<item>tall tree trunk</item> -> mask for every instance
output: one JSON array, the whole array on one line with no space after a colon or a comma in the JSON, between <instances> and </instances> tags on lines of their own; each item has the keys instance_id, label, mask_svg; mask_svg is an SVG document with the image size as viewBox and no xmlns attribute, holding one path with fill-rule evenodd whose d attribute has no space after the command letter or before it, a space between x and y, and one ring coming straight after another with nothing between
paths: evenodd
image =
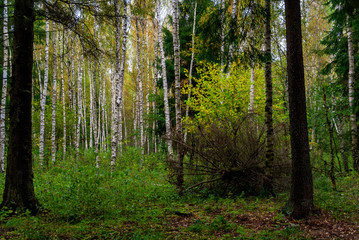
<instances>
[{"instance_id":1,"label":"tall tree trunk","mask_svg":"<svg viewBox=\"0 0 359 240\"><path fill-rule=\"evenodd\" d=\"M93 148L93 132L94 118L93 120L94 115L94 111L93 106L94 108L93 97L93 88L94 80L92 79L94 76L94 74L93 73L91 78L91 73L89 73L89 91L90 103L89 107L90 111L89 115L90 125L90 133L89 138L90 136L89 143L89 147L92 148Z\"/></svg>"},{"instance_id":2,"label":"tall tree trunk","mask_svg":"<svg viewBox=\"0 0 359 240\"><path fill-rule=\"evenodd\" d=\"M197 0L195 1L194 16L192 34L192 49L190 66L189 73L188 92L187 101L190 101L191 96L192 82L192 75L194 59L195 43L195 34L196 22L197 4ZM188 142L187 141L187 137L188 131L186 127L184 134L184 143ZM189 106L187 103L186 108L186 119L188 118L189 114Z\"/></svg>"},{"instance_id":3,"label":"tall tree trunk","mask_svg":"<svg viewBox=\"0 0 359 240\"><path fill-rule=\"evenodd\" d=\"M140 32L139 27L138 21L137 19L135 23L136 25L136 35L137 39L136 43L137 51L136 49L137 67L137 73L138 91L137 93L139 97L139 112L138 116L140 133L140 146L141 152L142 158L141 156L140 165L142 169L142 165L144 153L144 130L143 113L144 109L143 92L142 72L141 55L141 44L142 42L139 33ZM142 52L143 56L144 52Z\"/></svg>"},{"instance_id":4,"label":"tall tree trunk","mask_svg":"<svg viewBox=\"0 0 359 240\"><path fill-rule=\"evenodd\" d=\"M40 98L40 125L39 146L39 163L41 167L43 167L44 153L44 149L45 119L45 109L46 105L47 89L48 82L49 62L49 30L50 32L49 25L49 21L47 18L46 23L46 30L45 51L45 67L44 78L44 82L42 86Z\"/></svg>"},{"instance_id":5,"label":"tall tree trunk","mask_svg":"<svg viewBox=\"0 0 359 240\"><path fill-rule=\"evenodd\" d=\"M56 26L54 22L53 23L53 76L52 97L52 122L51 127L52 125L51 132L51 159L53 164L55 164L56 158L56 110L57 90L57 41Z\"/></svg>"},{"instance_id":6,"label":"tall tree trunk","mask_svg":"<svg viewBox=\"0 0 359 240\"><path fill-rule=\"evenodd\" d=\"M265 24L264 29L265 33L265 43L264 50L266 55L265 72L265 87L266 97L265 114L266 136L266 159L265 163L266 175L268 179L265 187L268 194L274 194L273 187L273 175L274 153L274 147L273 143L274 139L273 126L273 97L272 82L271 45L271 0L265 0Z\"/></svg>"},{"instance_id":7,"label":"tall tree trunk","mask_svg":"<svg viewBox=\"0 0 359 240\"><path fill-rule=\"evenodd\" d=\"M34 0L16 0L14 14L14 38L13 42L14 46L13 51L14 55L13 64L13 73L10 91L10 110L9 115L10 119L9 140L9 149L7 157L7 166L6 171L5 186L2 203L0 207L23 211L29 209L34 215L39 210L39 204L35 195L33 181L32 156L32 140L31 136L32 132L31 105L32 76L33 58L33 44L34 34L33 30L34 12Z\"/></svg>"},{"instance_id":8,"label":"tall tree trunk","mask_svg":"<svg viewBox=\"0 0 359 240\"><path fill-rule=\"evenodd\" d=\"M83 118L82 112L83 114L82 105L83 98L82 95L82 88L83 68L83 61L84 57L83 52L83 47L82 45L81 52L80 54L80 50L79 48L79 53L80 59L78 68L79 70L77 82L77 87L78 95L77 93L78 110L77 114L78 120L77 118L76 133L76 142L75 146L76 150L76 160L78 160L79 156L80 143L81 129L81 125Z\"/></svg>"},{"instance_id":9,"label":"tall tree trunk","mask_svg":"<svg viewBox=\"0 0 359 240\"><path fill-rule=\"evenodd\" d=\"M230 28L230 41L232 41L235 39L231 39L236 35L234 34L235 28L234 30L236 18L237 13L237 9L238 3L237 5L237 0L233 0L232 7L231 21ZM227 65L228 72L227 76L230 76L231 72L231 70L233 59L234 44L231 42L229 47L228 58L228 67Z\"/></svg>"},{"instance_id":10,"label":"tall tree trunk","mask_svg":"<svg viewBox=\"0 0 359 240\"><path fill-rule=\"evenodd\" d=\"M157 90L158 74L158 68L157 70L158 64L158 38L156 38L157 34L156 26L157 10L155 13L155 17L153 20L153 34L154 54L155 52L154 61L154 74L153 83L152 94L155 95L157 94ZM153 144L154 152L157 152L156 130L157 122L156 124L156 119L153 119L152 128L152 140ZM156 106L156 102L154 99L152 102L152 110L153 114L156 114L157 113Z\"/></svg>"},{"instance_id":11,"label":"tall tree trunk","mask_svg":"<svg viewBox=\"0 0 359 240\"><path fill-rule=\"evenodd\" d=\"M5 119L6 109L7 87L8 72L9 50L9 45L8 22L8 15L7 0L4 0L4 12L3 31L4 47L3 68L2 93L1 97L0 116L0 169L1 173L4 173L5 169L5 144L6 140L5 129Z\"/></svg>"},{"instance_id":12,"label":"tall tree trunk","mask_svg":"<svg viewBox=\"0 0 359 240\"><path fill-rule=\"evenodd\" d=\"M182 124L181 119L182 121L181 104L181 90L180 67L180 50L179 27L179 14L180 16L178 5L178 0L173 0L173 35L174 57L175 84L175 108L176 130L176 138L180 140L183 138L182 133ZM176 161L177 167L176 174L177 180L176 184L180 191L182 191L183 185L183 154L184 156L183 148L181 144L177 144L177 148Z\"/></svg>"},{"instance_id":13,"label":"tall tree trunk","mask_svg":"<svg viewBox=\"0 0 359 240\"><path fill-rule=\"evenodd\" d=\"M115 20L116 34L116 64L115 68L116 70L114 82L115 86L115 103L113 111L112 123L111 132L111 147L112 151L111 158L111 167L114 168L116 161L118 144L122 144L122 138L120 143L119 140L119 131L120 125L122 131L122 124L120 124L122 114L123 88L124 75L125 67L126 54L127 32L127 0L123 1L123 17L122 31L121 30L121 20L120 22L121 10L116 0L115 5L116 16ZM122 50L120 46L120 41L121 31L123 34L123 39Z\"/></svg>"},{"instance_id":14,"label":"tall tree trunk","mask_svg":"<svg viewBox=\"0 0 359 240\"><path fill-rule=\"evenodd\" d=\"M354 170L359 170L359 166L358 143L358 134L356 116L354 108L355 82L355 77L354 79L355 71L355 64L353 43L352 34L352 30L349 15L348 18L348 44L349 66L349 78L348 82L349 88L349 104L351 112L350 116L351 128L352 146L352 150L353 166Z\"/></svg>"},{"instance_id":15,"label":"tall tree trunk","mask_svg":"<svg viewBox=\"0 0 359 240\"><path fill-rule=\"evenodd\" d=\"M349 171L348 156L347 152L345 148L345 141L343 137L343 132L345 128L344 127L341 121L341 119L338 119L337 123L335 119L333 120L336 128L339 140L340 148L340 153L344 168L345 172L348 173Z\"/></svg>"},{"instance_id":16,"label":"tall tree trunk","mask_svg":"<svg viewBox=\"0 0 359 240\"><path fill-rule=\"evenodd\" d=\"M65 31L63 31L62 38L62 50L61 67L61 78L62 92L62 96L63 114L63 161L66 157L66 144L67 146L66 139L67 130L66 117L66 104L65 91L64 72L63 68L64 60L64 45Z\"/></svg>"},{"instance_id":17,"label":"tall tree trunk","mask_svg":"<svg viewBox=\"0 0 359 240\"><path fill-rule=\"evenodd\" d=\"M222 73L224 70L224 61L225 55L224 57L225 47L225 11L226 13L225 4L225 0L221 0L221 12L222 10L221 17L221 67Z\"/></svg>"},{"instance_id":18,"label":"tall tree trunk","mask_svg":"<svg viewBox=\"0 0 359 240\"><path fill-rule=\"evenodd\" d=\"M255 26L254 13L254 4L252 0L251 3L251 26L250 35L251 41L250 45L251 51L251 74L250 83L251 81L250 90L250 98L249 109L249 113L252 114L254 113L254 98L255 94L254 93L255 73L254 69L255 65L254 60L254 30ZM266 54L271 54L270 52L271 46L270 37L270 17L269 15L269 20L267 14L271 15L270 14L270 2L269 4L269 14L267 9L266 8L266 12L265 33L265 44L265 50ZM266 74L267 69L266 71L265 69L265 77L269 77ZM270 72L270 82L271 80L271 74ZM266 3L265 2L267 8L267 1ZM267 78L266 79L266 85L267 83ZM271 67L271 64L270 66L267 67Z\"/></svg>"},{"instance_id":19,"label":"tall tree trunk","mask_svg":"<svg viewBox=\"0 0 359 240\"><path fill-rule=\"evenodd\" d=\"M169 163L173 164L174 159L172 143L171 137L172 133L171 132L170 113L168 99L168 89L167 82L166 67L164 49L163 45L162 32L162 25L159 19L160 15L159 4L159 0L156 1L157 17L158 35L157 37L159 42L160 52L161 61L162 75L163 83L164 99L165 117L166 135L166 139L168 154L168 159Z\"/></svg>"},{"instance_id":20,"label":"tall tree trunk","mask_svg":"<svg viewBox=\"0 0 359 240\"><path fill-rule=\"evenodd\" d=\"M307 119L304 73L302 43L301 23L300 4L300 0L285 0L286 37L287 41L287 66L288 78L289 100L290 133L291 139L292 165L292 184L288 205L292 211L290 216L296 219L305 218L313 211L313 187L312 172L310 160L307 121Z\"/></svg>"},{"instance_id":21,"label":"tall tree trunk","mask_svg":"<svg viewBox=\"0 0 359 240\"><path fill-rule=\"evenodd\" d=\"M333 192L337 190L336 185L335 173L334 164L334 146L333 141L334 137L333 130L329 117L329 108L327 102L327 98L325 89L323 86L323 99L326 117L326 123L328 130L329 134L330 150L330 155L331 159L330 164L330 170L329 175L332 185Z\"/></svg>"}]
</instances>

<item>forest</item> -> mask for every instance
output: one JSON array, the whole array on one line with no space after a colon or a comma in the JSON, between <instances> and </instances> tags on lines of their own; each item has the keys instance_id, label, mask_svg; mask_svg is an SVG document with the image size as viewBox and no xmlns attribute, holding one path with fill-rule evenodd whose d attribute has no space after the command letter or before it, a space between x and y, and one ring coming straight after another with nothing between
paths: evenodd
<instances>
[{"instance_id":1,"label":"forest","mask_svg":"<svg viewBox=\"0 0 359 240\"><path fill-rule=\"evenodd\" d=\"M0 111L0 239L359 239L359 80L359 2L355 0L9 0L0 0L0 69L2 73Z\"/></svg>"}]
</instances>

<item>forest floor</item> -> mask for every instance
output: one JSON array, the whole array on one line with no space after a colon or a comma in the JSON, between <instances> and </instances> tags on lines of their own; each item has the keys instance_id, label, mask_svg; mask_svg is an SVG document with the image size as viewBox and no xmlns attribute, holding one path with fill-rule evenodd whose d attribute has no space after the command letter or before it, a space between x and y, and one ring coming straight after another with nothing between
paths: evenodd
<instances>
[{"instance_id":1,"label":"forest floor","mask_svg":"<svg viewBox=\"0 0 359 240\"><path fill-rule=\"evenodd\" d=\"M357 173L346 176L338 176L337 183L338 191L332 191L329 179L323 176L315 176L315 205L321 210L304 221L291 220L282 214L281 210L288 198L288 193L280 193L277 197L267 198L235 196L231 194L220 197L213 194L189 193L179 196L173 186L167 183L165 167L156 155L145 160L145 166L142 170L123 158L119 169L111 174L109 168L95 169L90 160L75 166L71 161L59 164L46 171L35 170L35 192L44 209L35 217L27 213L14 215L8 211L0 211L0 239L346 239L359 239L359 177ZM132 160L137 153L128 153ZM1 191L5 180L1 177Z\"/></svg>"}]
</instances>

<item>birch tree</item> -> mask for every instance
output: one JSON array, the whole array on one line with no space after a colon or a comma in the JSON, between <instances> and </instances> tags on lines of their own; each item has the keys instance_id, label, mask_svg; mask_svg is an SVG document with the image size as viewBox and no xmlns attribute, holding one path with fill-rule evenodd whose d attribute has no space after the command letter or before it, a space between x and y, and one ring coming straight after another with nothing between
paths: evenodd
<instances>
[{"instance_id":1,"label":"birch tree","mask_svg":"<svg viewBox=\"0 0 359 240\"><path fill-rule=\"evenodd\" d=\"M140 141L141 155L142 155L140 164L142 169L142 164L144 152L144 132L143 113L144 109L143 92L142 74L141 69L142 71L141 58L141 41L139 32L139 26L137 18L135 22L136 26L136 46L137 70L137 74L138 92L137 92L139 100L139 111L138 115L140 134ZM143 56L143 51L142 54Z\"/></svg>"},{"instance_id":2,"label":"birch tree","mask_svg":"<svg viewBox=\"0 0 359 240\"><path fill-rule=\"evenodd\" d=\"M49 21L47 18L46 23L46 30L45 51L45 65L44 78L44 82L42 86L40 98L40 125L39 146L39 163L41 167L43 166L44 152L44 141L45 121L45 112L47 92L48 79L49 65L49 30L50 32L49 25Z\"/></svg>"},{"instance_id":3,"label":"birch tree","mask_svg":"<svg viewBox=\"0 0 359 240\"><path fill-rule=\"evenodd\" d=\"M157 30L158 35L157 38L159 42L160 53L161 61L161 65L162 71L161 73L163 81L164 101L165 115L166 137L167 148L169 157L168 158L170 163L173 163L174 157L173 152L172 141L170 138L172 134L171 131L170 115L168 99L168 92L167 79L166 70L165 55L164 51L162 33L161 34L162 28L162 24L160 20L159 19L160 14L160 10L159 6L160 2L159 0L156 1L157 20L158 32Z\"/></svg>"},{"instance_id":4,"label":"birch tree","mask_svg":"<svg viewBox=\"0 0 359 240\"><path fill-rule=\"evenodd\" d=\"M127 0L123 0L123 11L124 15L123 19L122 30L120 19L121 13L120 8L117 1L115 1L115 9L116 13L115 22L116 33L115 31L116 45L116 55L115 78L113 83L115 91L114 90L115 97L114 95L115 102L113 110L111 132L111 167L114 168L116 161L118 144L123 144L118 142L119 122L122 120L118 117L122 115L123 88L124 73L125 67L126 54L127 32ZM121 52L120 40L121 32L123 32L123 39L122 50Z\"/></svg>"},{"instance_id":5,"label":"birch tree","mask_svg":"<svg viewBox=\"0 0 359 240\"><path fill-rule=\"evenodd\" d=\"M53 74L52 95L52 120L51 127L52 125L51 132L51 159L53 164L55 163L56 159L56 109L57 89L57 40L56 42L57 37L56 30L56 26L54 22L53 25Z\"/></svg>"},{"instance_id":6,"label":"birch tree","mask_svg":"<svg viewBox=\"0 0 359 240\"><path fill-rule=\"evenodd\" d=\"M7 90L8 67L9 55L9 46L8 23L8 15L7 0L4 0L4 10L3 31L4 47L3 68L2 93L1 97L0 116L0 169L3 174L5 170L5 140L6 142L5 133L5 117Z\"/></svg>"},{"instance_id":7,"label":"birch tree","mask_svg":"<svg viewBox=\"0 0 359 240\"><path fill-rule=\"evenodd\" d=\"M61 42L62 42L62 53L60 70L61 74L61 81L62 93L63 119L63 159L65 159L66 155L66 135L67 131L66 119L66 104L65 91L64 72L64 47L65 31L63 31Z\"/></svg>"},{"instance_id":8,"label":"birch tree","mask_svg":"<svg viewBox=\"0 0 359 240\"><path fill-rule=\"evenodd\" d=\"M83 114L82 107L82 100L83 102L82 95L82 88L83 68L83 57L84 59L83 50L83 45L80 51L80 48L79 51L80 60L78 64L78 70L79 68L77 83L77 90L78 92L77 97L78 109L77 116L76 135L76 141L75 145L76 151L76 159L78 159L79 155L80 141L80 137L81 133L80 132L82 119L83 117L82 112Z\"/></svg>"},{"instance_id":9,"label":"birch tree","mask_svg":"<svg viewBox=\"0 0 359 240\"><path fill-rule=\"evenodd\" d=\"M348 81L349 89L349 104L351 111L350 118L351 128L352 146L352 150L353 166L354 170L359 170L359 157L357 148L358 146L358 132L357 128L356 115L354 109L354 101L355 89L354 91L355 85L355 78L354 80L355 71L354 52L352 34L352 29L350 23L350 18L349 15L347 19L348 25L348 30L347 28L348 36L348 44L349 66L349 77Z\"/></svg>"},{"instance_id":10,"label":"birch tree","mask_svg":"<svg viewBox=\"0 0 359 240\"><path fill-rule=\"evenodd\" d=\"M189 101L191 97L192 79L192 73L194 60L195 42L195 36L196 22L197 4L197 0L195 1L194 16L192 34L192 49L190 66L189 73L188 92L187 101ZM187 135L188 133L186 128L184 135L184 143L188 142L187 141ZM189 114L189 105L187 105L186 108L186 118L188 118Z\"/></svg>"}]
</instances>

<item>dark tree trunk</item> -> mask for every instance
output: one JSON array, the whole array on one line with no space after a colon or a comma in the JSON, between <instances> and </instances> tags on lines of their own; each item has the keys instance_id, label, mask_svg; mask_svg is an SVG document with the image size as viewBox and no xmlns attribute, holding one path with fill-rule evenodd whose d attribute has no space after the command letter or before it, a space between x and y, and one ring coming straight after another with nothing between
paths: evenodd
<instances>
[{"instance_id":1,"label":"dark tree trunk","mask_svg":"<svg viewBox=\"0 0 359 240\"><path fill-rule=\"evenodd\" d=\"M5 186L1 208L7 207L14 210L21 211L26 209L35 214L39 208L39 204L35 196L33 182L32 158L31 119L31 102L32 80L33 52L33 38L34 0L15 0L14 25L13 72L13 77L10 90L10 112L9 147L7 159L7 164Z\"/></svg>"},{"instance_id":2,"label":"dark tree trunk","mask_svg":"<svg viewBox=\"0 0 359 240\"><path fill-rule=\"evenodd\" d=\"M288 204L289 209L291 213L291 217L295 219L305 218L310 214L313 209L313 184L309 150L306 104L303 60L302 43L301 21L300 4L300 0L285 0L285 9L286 27L287 31L286 35L287 45L287 68L288 80L289 102L290 131L291 141L292 167L292 178L290 198Z\"/></svg>"},{"instance_id":3,"label":"dark tree trunk","mask_svg":"<svg viewBox=\"0 0 359 240\"><path fill-rule=\"evenodd\" d=\"M264 187L267 194L274 195L273 184L273 164L274 160L273 129L273 102L272 77L271 50L271 15L270 0L265 0L265 34L265 47L266 60L265 67L265 85L266 97L265 114L266 136L266 160L265 165L267 180Z\"/></svg>"}]
</instances>

